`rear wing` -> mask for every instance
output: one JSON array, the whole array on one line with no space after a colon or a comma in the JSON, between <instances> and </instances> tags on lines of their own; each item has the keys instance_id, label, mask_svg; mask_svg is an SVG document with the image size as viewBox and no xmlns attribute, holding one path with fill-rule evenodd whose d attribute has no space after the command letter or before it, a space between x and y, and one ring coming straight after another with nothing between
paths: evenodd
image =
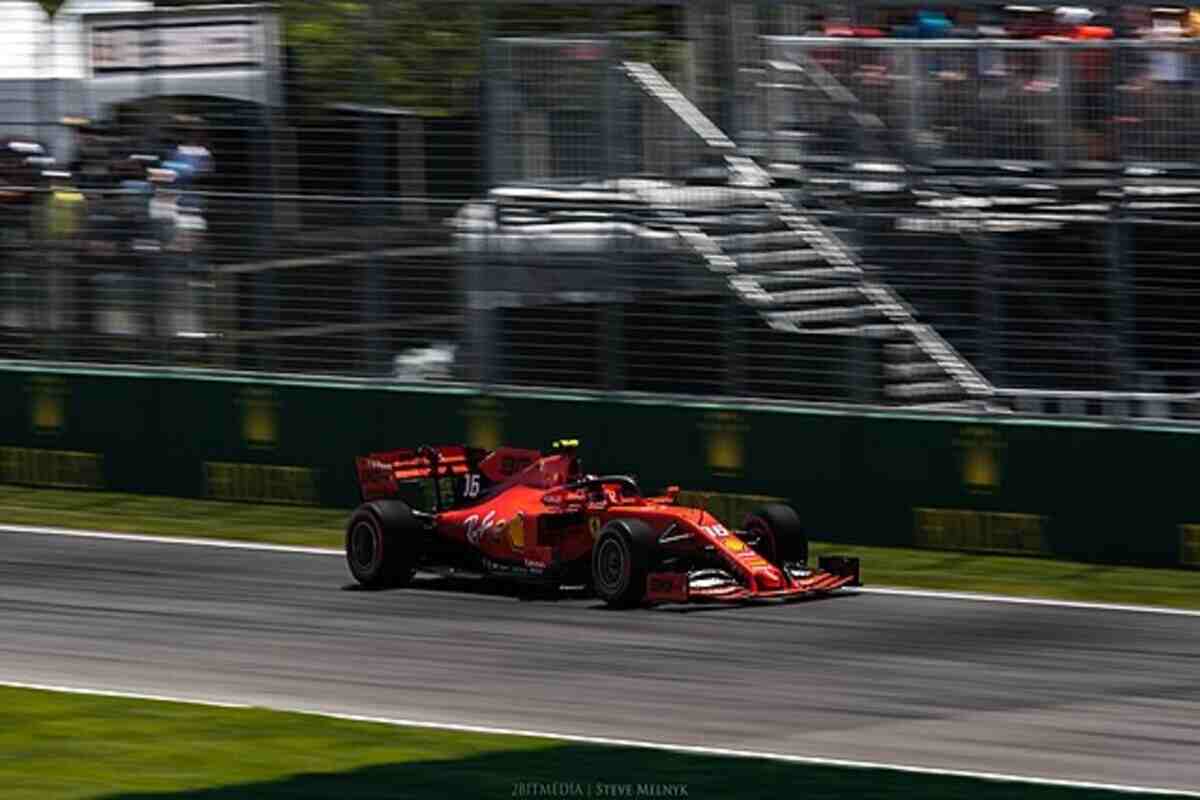
<instances>
[{"instance_id":1,"label":"rear wing","mask_svg":"<svg viewBox=\"0 0 1200 800\"><path fill-rule=\"evenodd\" d=\"M441 479L474 473L480 475L475 487L498 483L517 473L541 457L540 451L503 447L491 451L459 445L385 451L356 458L357 473L363 500L369 500L396 496L402 484L409 484L426 480L434 480L434 505L440 509L442 505L442 489L438 483Z\"/></svg>"},{"instance_id":2,"label":"rear wing","mask_svg":"<svg viewBox=\"0 0 1200 800\"><path fill-rule=\"evenodd\" d=\"M465 474L469 471L467 448L460 446L444 446L414 449L401 449L369 454L355 459L359 483L363 499L368 500L396 496L400 483Z\"/></svg>"}]
</instances>

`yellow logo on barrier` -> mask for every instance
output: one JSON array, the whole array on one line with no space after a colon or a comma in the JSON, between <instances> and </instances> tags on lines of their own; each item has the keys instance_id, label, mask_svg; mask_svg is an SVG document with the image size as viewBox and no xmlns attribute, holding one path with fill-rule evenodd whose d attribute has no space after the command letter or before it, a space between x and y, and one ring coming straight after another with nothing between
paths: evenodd
<instances>
[{"instance_id":1,"label":"yellow logo on barrier","mask_svg":"<svg viewBox=\"0 0 1200 800\"><path fill-rule=\"evenodd\" d=\"M744 433L750 427L737 412L727 411L706 413L699 427L706 435L706 458L707 464L713 475L725 477L736 477L740 475L745 460L744 447Z\"/></svg>"},{"instance_id":2,"label":"yellow logo on barrier","mask_svg":"<svg viewBox=\"0 0 1200 800\"><path fill-rule=\"evenodd\" d=\"M937 508L914 508L914 546L933 549L1000 552L1026 554L1044 554L1049 551L1046 536L1046 517L1034 514Z\"/></svg>"},{"instance_id":3,"label":"yellow logo on barrier","mask_svg":"<svg viewBox=\"0 0 1200 800\"><path fill-rule=\"evenodd\" d=\"M216 462L203 462L206 496L218 500L299 505L318 505L317 483L318 472L310 468L290 466Z\"/></svg>"},{"instance_id":4,"label":"yellow logo on barrier","mask_svg":"<svg viewBox=\"0 0 1200 800\"><path fill-rule=\"evenodd\" d=\"M467 445L489 450L499 447L502 443L503 419L505 415L503 406L498 399L487 397L469 398L463 412L467 419Z\"/></svg>"},{"instance_id":5,"label":"yellow logo on barrier","mask_svg":"<svg viewBox=\"0 0 1200 800\"><path fill-rule=\"evenodd\" d=\"M272 449L278 444L278 402L274 390L268 388L256 387L243 389L239 398L241 409L242 433L244 443L248 447L258 449Z\"/></svg>"},{"instance_id":6,"label":"yellow logo on barrier","mask_svg":"<svg viewBox=\"0 0 1200 800\"><path fill-rule=\"evenodd\" d=\"M104 469L103 456L99 453L64 451L9 447L0 447L0 483L67 488L99 489L104 487Z\"/></svg>"},{"instance_id":7,"label":"yellow logo on barrier","mask_svg":"<svg viewBox=\"0 0 1200 800\"><path fill-rule=\"evenodd\" d=\"M1179 560L1181 565L1200 567L1200 524L1185 524L1180 526L1180 556Z\"/></svg>"},{"instance_id":8,"label":"yellow logo on barrier","mask_svg":"<svg viewBox=\"0 0 1200 800\"><path fill-rule=\"evenodd\" d=\"M1000 454L1006 449L1006 445L993 428L982 426L970 426L961 429L959 435L954 441L960 452L963 485L972 493L989 493L998 489L1001 481L1001 463Z\"/></svg>"},{"instance_id":9,"label":"yellow logo on barrier","mask_svg":"<svg viewBox=\"0 0 1200 800\"><path fill-rule=\"evenodd\" d=\"M677 504L681 506L705 509L708 514L720 520L730 527L740 527L749 514L766 505L787 502L786 498L762 495L752 495L692 490L682 490L676 497Z\"/></svg>"},{"instance_id":10,"label":"yellow logo on barrier","mask_svg":"<svg viewBox=\"0 0 1200 800\"><path fill-rule=\"evenodd\" d=\"M49 376L37 376L30 379L28 388L30 399L30 418L32 430L39 434L60 434L65 427L67 386L66 382L61 378Z\"/></svg>"}]
</instances>

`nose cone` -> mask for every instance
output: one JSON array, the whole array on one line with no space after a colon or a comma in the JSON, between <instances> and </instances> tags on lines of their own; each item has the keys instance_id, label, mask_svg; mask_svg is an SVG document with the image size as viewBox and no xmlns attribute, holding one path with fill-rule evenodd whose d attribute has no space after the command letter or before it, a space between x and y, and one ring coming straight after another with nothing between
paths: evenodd
<instances>
[{"instance_id":1,"label":"nose cone","mask_svg":"<svg viewBox=\"0 0 1200 800\"><path fill-rule=\"evenodd\" d=\"M775 566L766 566L755 570L754 575L756 585L760 591L767 591L786 588L786 582L780 571Z\"/></svg>"}]
</instances>

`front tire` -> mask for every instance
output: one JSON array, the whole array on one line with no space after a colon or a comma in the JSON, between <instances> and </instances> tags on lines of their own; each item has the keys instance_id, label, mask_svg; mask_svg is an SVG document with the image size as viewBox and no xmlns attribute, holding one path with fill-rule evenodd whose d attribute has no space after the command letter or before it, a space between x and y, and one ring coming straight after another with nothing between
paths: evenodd
<instances>
[{"instance_id":1,"label":"front tire","mask_svg":"<svg viewBox=\"0 0 1200 800\"><path fill-rule=\"evenodd\" d=\"M654 531L645 523L635 519L611 521L601 530L592 552L592 585L596 595L612 608L630 608L640 606L645 600L648 574L656 539Z\"/></svg>"},{"instance_id":2,"label":"front tire","mask_svg":"<svg viewBox=\"0 0 1200 800\"><path fill-rule=\"evenodd\" d=\"M747 516L744 527L748 535L757 535L758 542L754 549L765 559L781 570L786 563L806 567L808 559L808 540L798 515L791 506L782 504L771 504L758 509Z\"/></svg>"},{"instance_id":3,"label":"front tire","mask_svg":"<svg viewBox=\"0 0 1200 800\"><path fill-rule=\"evenodd\" d=\"M358 583L369 588L383 588L406 585L415 573L421 531L421 526L405 503L397 500L383 500L364 504L357 509L347 524L345 546L348 567Z\"/></svg>"}]
</instances>

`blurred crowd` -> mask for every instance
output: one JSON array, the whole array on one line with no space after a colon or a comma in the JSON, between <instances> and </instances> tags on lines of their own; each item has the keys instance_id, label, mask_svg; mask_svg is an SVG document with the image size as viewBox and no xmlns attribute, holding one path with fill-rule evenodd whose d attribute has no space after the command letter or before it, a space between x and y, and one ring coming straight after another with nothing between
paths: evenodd
<instances>
[{"instance_id":1,"label":"blurred crowd","mask_svg":"<svg viewBox=\"0 0 1200 800\"><path fill-rule=\"evenodd\" d=\"M1194 163L1200 119L1200 8L1122 6L1110 12L1081 6L1050 7L1013 5L995 11L942 9L880 10L869 24L852 25L841 19L817 18L808 35L851 40L892 40L896 45L862 48L820 43L808 52L868 109L884 120L894 139L915 123L921 130L912 133L925 156L1005 160ZM988 46L905 47L904 41L986 41ZM1053 43L1086 43L1063 54ZM1108 39L1120 46L1115 49L1102 45Z\"/></svg>"},{"instance_id":2,"label":"blurred crowd","mask_svg":"<svg viewBox=\"0 0 1200 800\"><path fill-rule=\"evenodd\" d=\"M995 9L941 7L937 8L883 9L866 13L867 22L858 23L817 12L812 16L808 35L839 37L922 39L952 38L957 39L1012 39L1091 40L1116 38L1165 40L1200 37L1200 7L1123 5L1114 11L1084 6L1046 6L1014 4Z\"/></svg>"},{"instance_id":3,"label":"blurred crowd","mask_svg":"<svg viewBox=\"0 0 1200 800\"><path fill-rule=\"evenodd\" d=\"M146 319L146 307L171 305L163 294L179 276L203 276L207 273L205 188L215 168L202 119L179 115L164 126L156 147L124 133L117 127L69 117L61 122L73 132L72 153L54 154L41 142L19 137L0 138L0 328L51 331L145 333L171 326L165 319ZM127 308L117 318L111 313L114 302Z\"/></svg>"}]
</instances>

